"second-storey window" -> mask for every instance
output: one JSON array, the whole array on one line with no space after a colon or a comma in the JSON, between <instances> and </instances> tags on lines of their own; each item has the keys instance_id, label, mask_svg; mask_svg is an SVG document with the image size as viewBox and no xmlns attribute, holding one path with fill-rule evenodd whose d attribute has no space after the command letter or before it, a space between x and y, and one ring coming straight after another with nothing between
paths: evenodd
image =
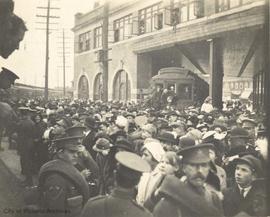
<instances>
[{"instance_id":1,"label":"second-storey window","mask_svg":"<svg viewBox=\"0 0 270 217\"><path fill-rule=\"evenodd\" d=\"M158 3L156 4L151 6L143 9L141 10L139 10L138 19L139 23L139 34L142 34L154 31L155 23L155 14L157 14L159 12L160 8L160 3Z\"/></svg>"},{"instance_id":2,"label":"second-storey window","mask_svg":"<svg viewBox=\"0 0 270 217\"><path fill-rule=\"evenodd\" d=\"M94 29L94 48L97 48L102 47L102 27L98 27Z\"/></svg>"},{"instance_id":3,"label":"second-storey window","mask_svg":"<svg viewBox=\"0 0 270 217\"><path fill-rule=\"evenodd\" d=\"M114 42L118 42L119 41L124 40L128 37L129 37L131 33L132 15L132 14L126 16L121 18L114 21Z\"/></svg>"},{"instance_id":4,"label":"second-storey window","mask_svg":"<svg viewBox=\"0 0 270 217\"><path fill-rule=\"evenodd\" d=\"M242 5L248 4L253 2L253 0L217 0L217 12L219 12L227 10L238 7Z\"/></svg>"},{"instance_id":5,"label":"second-storey window","mask_svg":"<svg viewBox=\"0 0 270 217\"><path fill-rule=\"evenodd\" d=\"M90 34L91 32L90 31L79 35L79 52L81 52L85 51L90 50Z\"/></svg>"}]
</instances>

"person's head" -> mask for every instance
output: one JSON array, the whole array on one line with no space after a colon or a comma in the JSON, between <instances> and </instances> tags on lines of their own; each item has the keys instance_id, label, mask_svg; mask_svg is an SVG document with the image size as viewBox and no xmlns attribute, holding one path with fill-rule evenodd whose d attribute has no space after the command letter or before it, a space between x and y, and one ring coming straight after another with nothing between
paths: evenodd
<instances>
[{"instance_id":1,"label":"person's head","mask_svg":"<svg viewBox=\"0 0 270 217\"><path fill-rule=\"evenodd\" d=\"M148 162L151 167L152 170L155 169L155 168L160 161L162 156L165 152L162 146L158 140L149 138L145 140L144 145L142 148L142 158Z\"/></svg>"},{"instance_id":2,"label":"person's head","mask_svg":"<svg viewBox=\"0 0 270 217\"><path fill-rule=\"evenodd\" d=\"M244 188L251 186L253 181L257 178L262 174L262 168L261 161L257 158L252 155L248 154L250 155L245 155L239 158L234 161L236 166L235 169L235 180L237 184Z\"/></svg>"},{"instance_id":3,"label":"person's head","mask_svg":"<svg viewBox=\"0 0 270 217\"><path fill-rule=\"evenodd\" d=\"M11 18L11 26L8 32L6 34L5 41L6 42L1 44L0 53L3 58L8 58L10 54L11 54L17 49L19 49L19 45L22 40L23 40L25 32L27 31L27 29L23 20L19 17L15 15L14 14Z\"/></svg>"},{"instance_id":4,"label":"person's head","mask_svg":"<svg viewBox=\"0 0 270 217\"><path fill-rule=\"evenodd\" d=\"M36 123L40 123L42 119L42 115L40 114L36 114L34 117L35 124Z\"/></svg>"},{"instance_id":5,"label":"person's head","mask_svg":"<svg viewBox=\"0 0 270 217\"><path fill-rule=\"evenodd\" d=\"M145 139L154 137L157 131L156 127L152 124L147 124L143 126L142 129L141 135L142 139Z\"/></svg>"},{"instance_id":6,"label":"person's head","mask_svg":"<svg viewBox=\"0 0 270 217\"><path fill-rule=\"evenodd\" d=\"M171 150L172 147L177 144L177 140L175 139L173 134L169 132L165 132L161 133L158 137L158 141L159 140L161 144L165 151L166 150Z\"/></svg>"},{"instance_id":7,"label":"person's head","mask_svg":"<svg viewBox=\"0 0 270 217\"><path fill-rule=\"evenodd\" d=\"M13 72L4 67L2 67L2 71L0 73L0 88L3 89L7 89L11 87L11 85L14 85L16 79L19 79L19 77Z\"/></svg>"},{"instance_id":8,"label":"person's head","mask_svg":"<svg viewBox=\"0 0 270 217\"><path fill-rule=\"evenodd\" d=\"M189 183L195 187L200 188L205 184L205 182L210 170L210 164L209 149L213 146L210 144L205 143L207 144L201 144L189 147L180 151L179 153L183 158L182 157L183 167L183 171L185 174Z\"/></svg>"},{"instance_id":9,"label":"person's head","mask_svg":"<svg viewBox=\"0 0 270 217\"><path fill-rule=\"evenodd\" d=\"M53 141L56 146L58 150L58 157L63 160L73 165L77 164L78 160L78 155L80 151L80 148L82 137L66 137L58 139L57 139Z\"/></svg>"},{"instance_id":10,"label":"person's head","mask_svg":"<svg viewBox=\"0 0 270 217\"><path fill-rule=\"evenodd\" d=\"M255 138L255 129L257 125L256 121L252 119L247 119L249 118L242 120L242 128L248 131L250 137Z\"/></svg>"},{"instance_id":11,"label":"person's head","mask_svg":"<svg viewBox=\"0 0 270 217\"><path fill-rule=\"evenodd\" d=\"M229 142L229 146L232 148L242 146L246 146L249 139L249 135L248 131L240 127L236 127L232 129L230 133Z\"/></svg>"},{"instance_id":12,"label":"person's head","mask_svg":"<svg viewBox=\"0 0 270 217\"><path fill-rule=\"evenodd\" d=\"M180 159L175 152L169 151L163 155L159 164L158 168L161 174L166 175L171 175L176 174L176 173L179 169Z\"/></svg>"},{"instance_id":13,"label":"person's head","mask_svg":"<svg viewBox=\"0 0 270 217\"><path fill-rule=\"evenodd\" d=\"M115 158L117 161L117 167L115 171L115 176L116 184L121 187L124 188L130 189L136 186L139 182L141 176L143 172L150 172L150 168L149 164L138 155L134 153L123 151L116 153Z\"/></svg>"},{"instance_id":14,"label":"person's head","mask_svg":"<svg viewBox=\"0 0 270 217\"><path fill-rule=\"evenodd\" d=\"M104 156L107 156L109 154L111 147L113 147L109 138L99 138L95 143L94 147L93 145L93 150L94 150L99 153L100 153Z\"/></svg>"}]
</instances>

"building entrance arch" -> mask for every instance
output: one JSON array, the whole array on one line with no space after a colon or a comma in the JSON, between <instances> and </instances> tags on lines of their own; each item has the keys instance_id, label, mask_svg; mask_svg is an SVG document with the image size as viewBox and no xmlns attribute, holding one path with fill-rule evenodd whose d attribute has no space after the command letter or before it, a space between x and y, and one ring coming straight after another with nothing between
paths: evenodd
<instances>
[{"instance_id":1,"label":"building entrance arch","mask_svg":"<svg viewBox=\"0 0 270 217\"><path fill-rule=\"evenodd\" d=\"M98 73L95 78L94 82L93 99L96 100L102 100L103 94L103 82L102 73Z\"/></svg>"},{"instance_id":2,"label":"building entrance arch","mask_svg":"<svg viewBox=\"0 0 270 217\"><path fill-rule=\"evenodd\" d=\"M87 77L84 75L82 75L79 80L78 87L78 98L81 99L89 99L89 83Z\"/></svg>"},{"instance_id":3,"label":"building entrance arch","mask_svg":"<svg viewBox=\"0 0 270 217\"><path fill-rule=\"evenodd\" d=\"M113 85L113 99L116 100L123 101L127 101L131 99L131 93L130 82L127 71L121 70L117 72L114 78Z\"/></svg>"}]
</instances>

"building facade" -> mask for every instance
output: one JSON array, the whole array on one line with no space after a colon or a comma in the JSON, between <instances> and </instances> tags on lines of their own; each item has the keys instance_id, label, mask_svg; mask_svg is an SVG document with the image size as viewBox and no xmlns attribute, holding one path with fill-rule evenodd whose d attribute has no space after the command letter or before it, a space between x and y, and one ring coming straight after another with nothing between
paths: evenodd
<instances>
[{"instance_id":1,"label":"building facade","mask_svg":"<svg viewBox=\"0 0 270 217\"><path fill-rule=\"evenodd\" d=\"M230 92L236 89L242 92L249 88L253 89L254 83L262 85L263 78L258 79L258 75L263 72L264 67L263 54L263 35L265 19L264 12L265 0L165 0L161 1L153 0L135 0L124 3L109 1L108 26L108 32L104 34L102 25L104 21L104 6L98 6L88 13L75 15L75 25L73 29L75 36L74 79L75 97L95 99L102 99L104 80L102 75L104 66L102 61L108 61L108 100L138 100L149 88L151 78L163 67L184 67L207 79L210 85L210 94L217 105L221 105L222 97L230 97ZM108 36L108 49L104 51L103 35ZM257 86L256 94L263 95L263 89ZM103 52L107 52L108 56L106 60L102 59Z\"/></svg>"}]
</instances>

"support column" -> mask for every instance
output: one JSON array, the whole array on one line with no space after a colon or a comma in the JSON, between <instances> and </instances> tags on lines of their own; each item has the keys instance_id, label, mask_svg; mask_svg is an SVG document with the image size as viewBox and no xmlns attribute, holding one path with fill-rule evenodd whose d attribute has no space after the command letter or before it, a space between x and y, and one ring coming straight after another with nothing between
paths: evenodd
<instances>
[{"instance_id":1,"label":"support column","mask_svg":"<svg viewBox=\"0 0 270 217\"><path fill-rule=\"evenodd\" d=\"M209 57L210 73L210 81L209 94L212 98L212 102L213 106L221 110L223 105L222 101L223 83L223 54L222 56L223 51L222 47L222 43L221 39L216 38L214 39L209 40L210 44L210 53Z\"/></svg>"}]
</instances>

